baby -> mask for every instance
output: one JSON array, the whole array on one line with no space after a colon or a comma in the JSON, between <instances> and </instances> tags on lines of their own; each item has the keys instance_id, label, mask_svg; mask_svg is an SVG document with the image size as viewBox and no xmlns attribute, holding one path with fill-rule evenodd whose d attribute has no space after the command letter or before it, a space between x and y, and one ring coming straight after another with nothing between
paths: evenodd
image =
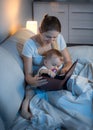
<instances>
[{"instance_id":1,"label":"baby","mask_svg":"<svg viewBox=\"0 0 93 130\"><path fill-rule=\"evenodd\" d=\"M56 74L60 73L60 71L62 68L64 62L63 61L63 57L61 53L61 52L56 49L52 49L48 51L44 54L44 66L42 66L39 70L38 74L41 76L43 73L46 74L47 74L51 77L55 77L56 75Z\"/></svg>"}]
</instances>

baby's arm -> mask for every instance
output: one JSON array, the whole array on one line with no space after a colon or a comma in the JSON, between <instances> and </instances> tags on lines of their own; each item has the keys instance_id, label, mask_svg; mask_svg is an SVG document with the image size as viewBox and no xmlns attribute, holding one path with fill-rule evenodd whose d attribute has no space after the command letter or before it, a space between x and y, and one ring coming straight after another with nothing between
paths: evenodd
<instances>
[{"instance_id":1,"label":"baby's arm","mask_svg":"<svg viewBox=\"0 0 93 130\"><path fill-rule=\"evenodd\" d=\"M44 74L48 74L49 76L54 77L56 76L56 73L51 70L47 69L40 69L39 74L40 75Z\"/></svg>"},{"instance_id":2,"label":"baby's arm","mask_svg":"<svg viewBox=\"0 0 93 130\"><path fill-rule=\"evenodd\" d=\"M40 69L39 74L40 75L44 74L48 74L49 76L49 70L47 69Z\"/></svg>"}]
</instances>

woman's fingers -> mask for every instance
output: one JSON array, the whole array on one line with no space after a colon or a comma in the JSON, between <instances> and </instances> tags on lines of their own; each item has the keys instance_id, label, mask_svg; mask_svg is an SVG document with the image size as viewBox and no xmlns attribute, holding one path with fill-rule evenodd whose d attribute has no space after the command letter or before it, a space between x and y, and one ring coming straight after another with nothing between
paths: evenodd
<instances>
[{"instance_id":1,"label":"woman's fingers","mask_svg":"<svg viewBox=\"0 0 93 130\"><path fill-rule=\"evenodd\" d=\"M34 87L42 86L43 85L48 83L47 79L44 79L41 75L40 78L37 74L35 77L36 83L35 81Z\"/></svg>"},{"instance_id":2,"label":"woman's fingers","mask_svg":"<svg viewBox=\"0 0 93 130\"><path fill-rule=\"evenodd\" d=\"M47 79L40 79L42 80L38 80L38 86L41 86L48 83Z\"/></svg>"}]
</instances>

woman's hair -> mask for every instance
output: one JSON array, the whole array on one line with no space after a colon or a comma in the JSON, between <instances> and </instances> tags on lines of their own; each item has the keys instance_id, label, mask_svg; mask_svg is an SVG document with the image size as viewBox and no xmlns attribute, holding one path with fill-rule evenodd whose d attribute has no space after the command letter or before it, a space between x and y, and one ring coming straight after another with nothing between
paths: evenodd
<instances>
[{"instance_id":1,"label":"woman's hair","mask_svg":"<svg viewBox=\"0 0 93 130\"><path fill-rule=\"evenodd\" d=\"M46 14L43 19L41 23L40 29L41 27L41 32L45 32L53 30L55 30L59 32L61 32L61 24L58 18L54 16L50 16L47 14Z\"/></svg>"}]
</instances>

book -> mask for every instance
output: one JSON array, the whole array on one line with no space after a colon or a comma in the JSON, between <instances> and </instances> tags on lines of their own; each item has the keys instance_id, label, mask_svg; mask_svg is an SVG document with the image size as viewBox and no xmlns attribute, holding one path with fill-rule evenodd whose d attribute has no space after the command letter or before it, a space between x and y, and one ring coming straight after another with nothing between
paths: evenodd
<instances>
[{"instance_id":1,"label":"book","mask_svg":"<svg viewBox=\"0 0 93 130\"><path fill-rule=\"evenodd\" d=\"M42 74L42 77L46 79L47 79L48 83L44 85L37 87L38 89L46 91L57 91L62 89L66 89L67 87L66 86L67 82L73 73L74 70L78 61L79 60L76 60L65 74L60 75L56 75L54 78L51 77L47 74Z\"/></svg>"}]
</instances>

